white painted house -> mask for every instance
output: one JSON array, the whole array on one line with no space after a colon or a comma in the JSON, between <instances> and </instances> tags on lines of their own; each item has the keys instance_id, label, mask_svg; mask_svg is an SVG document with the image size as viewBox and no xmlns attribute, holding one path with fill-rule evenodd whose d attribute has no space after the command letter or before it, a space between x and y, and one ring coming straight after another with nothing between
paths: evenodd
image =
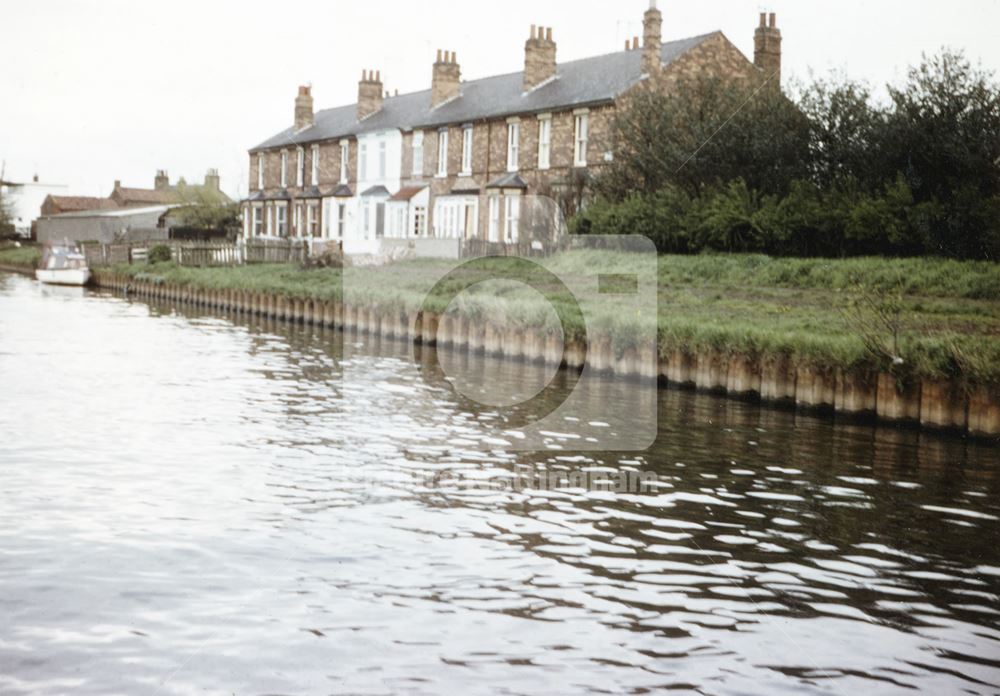
<instances>
[{"instance_id":1,"label":"white painted house","mask_svg":"<svg viewBox=\"0 0 1000 696\"><path fill-rule=\"evenodd\" d=\"M0 181L0 192L5 200L10 201L15 232L22 237L27 238L31 236L32 223L40 214L42 203L48 195L65 195L68 190L68 185L40 183L36 174L30 182L24 182Z\"/></svg>"}]
</instances>

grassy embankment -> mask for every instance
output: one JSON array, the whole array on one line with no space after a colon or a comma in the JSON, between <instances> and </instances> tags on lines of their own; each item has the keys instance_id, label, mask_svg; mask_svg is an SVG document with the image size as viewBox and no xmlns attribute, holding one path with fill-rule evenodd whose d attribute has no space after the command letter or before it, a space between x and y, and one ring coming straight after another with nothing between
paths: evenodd
<instances>
[{"instance_id":1,"label":"grassy embankment","mask_svg":"<svg viewBox=\"0 0 1000 696\"><path fill-rule=\"evenodd\" d=\"M887 368L887 360L876 358L866 348L857 324L846 318L844 309L860 285L885 291L896 287L901 294L900 353L906 362L897 371L902 375L957 378L972 384L1000 384L1000 264L934 259L778 259L757 255L661 256L659 260L659 312L657 329L661 354L678 349L694 354L707 349L758 359L789 356L799 363L825 368ZM212 269L182 268L172 264L121 266L117 271L151 280L220 289L239 289L326 301L342 298L341 271L333 269L301 270L293 265L267 265ZM352 301L413 311L424 301L427 275L435 272L435 261L408 261L381 268L349 269ZM517 285L499 287L494 283L473 288L459 308L463 313L523 325L552 325L552 313L538 295ZM630 271L636 260L623 253L572 251L546 261L546 265L562 277ZM585 298L581 303L598 328L610 330L619 349L629 344L638 324L652 318L623 314L599 298ZM431 309L445 310L444 298L431 298Z\"/></svg>"},{"instance_id":2,"label":"grassy embankment","mask_svg":"<svg viewBox=\"0 0 1000 696\"><path fill-rule=\"evenodd\" d=\"M0 265L8 265L29 268L35 268L39 262L41 257L41 251L40 247L31 245L19 246L21 247L9 246L0 246Z\"/></svg>"}]
</instances>

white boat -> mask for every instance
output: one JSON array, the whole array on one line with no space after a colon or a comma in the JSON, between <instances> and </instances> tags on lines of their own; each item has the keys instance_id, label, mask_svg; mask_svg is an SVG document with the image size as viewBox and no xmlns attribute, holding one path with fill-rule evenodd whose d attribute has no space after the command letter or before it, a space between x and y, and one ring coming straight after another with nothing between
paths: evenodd
<instances>
[{"instance_id":1,"label":"white boat","mask_svg":"<svg viewBox=\"0 0 1000 696\"><path fill-rule=\"evenodd\" d=\"M48 245L44 247L40 266L36 271L36 277L41 283L60 285L83 286L90 280L90 273L85 256L73 245L67 243L62 245Z\"/></svg>"}]
</instances>

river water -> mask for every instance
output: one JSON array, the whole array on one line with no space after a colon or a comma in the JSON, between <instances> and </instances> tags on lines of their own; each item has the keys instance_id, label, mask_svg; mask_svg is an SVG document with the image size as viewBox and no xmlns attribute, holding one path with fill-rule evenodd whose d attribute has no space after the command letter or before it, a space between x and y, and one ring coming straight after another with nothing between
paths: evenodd
<instances>
[{"instance_id":1,"label":"river water","mask_svg":"<svg viewBox=\"0 0 1000 696\"><path fill-rule=\"evenodd\" d=\"M642 453L573 452L574 437L601 438L599 420L564 418L550 452L518 452L495 412L473 410L427 379L404 347L349 336L341 348L337 332L138 302L82 290L41 287L25 277L0 276L0 694L384 694L743 693L997 693L1000 687L1000 449L955 438L830 420L670 389L658 393L659 438ZM581 473L610 480L625 472L643 472L647 483L638 491L569 484L545 489L510 484L513 473ZM519 379L515 369L493 365L499 378Z\"/></svg>"}]
</instances>

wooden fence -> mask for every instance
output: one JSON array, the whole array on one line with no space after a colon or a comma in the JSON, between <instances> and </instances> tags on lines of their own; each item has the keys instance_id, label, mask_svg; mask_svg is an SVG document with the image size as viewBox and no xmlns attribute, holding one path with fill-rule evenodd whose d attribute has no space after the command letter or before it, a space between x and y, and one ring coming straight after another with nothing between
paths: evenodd
<instances>
[{"instance_id":1,"label":"wooden fence","mask_svg":"<svg viewBox=\"0 0 1000 696\"><path fill-rule=\"evenodd\" d=\"M182 266L205 267L236 266L245 263L302 263L310 254L309 242L305 240L275 240L253 239L246 242L218 242L169 240L113 243L107 244L95 242L82 243L81 247L89 266L94 267L122 264L146 263L150 250L160 245L170 248L172 260Z\"/></svg>"},{"instance_id":2,"label":"wooden fence","mask_svg":"<svg viewBox=\"0 0 1000 696\"><path fill-rule=\"evenodd\" d=\"M543 257L551 255L558 249L557 245L547 241L529 240L520 240L516 242L495 242L482 239L473 238L463 240L461 250L462 258L475 258L489 256Z\"/></svg>"}]
</instances>

